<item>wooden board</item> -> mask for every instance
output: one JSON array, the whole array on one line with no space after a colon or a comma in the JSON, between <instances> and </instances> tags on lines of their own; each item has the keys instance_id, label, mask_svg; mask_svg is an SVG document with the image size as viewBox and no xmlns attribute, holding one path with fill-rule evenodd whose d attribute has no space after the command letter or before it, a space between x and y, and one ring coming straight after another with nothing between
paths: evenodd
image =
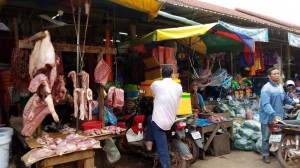
<instances>
[{"instance_id":1,"label":"wooden board","mask_svg":"<svg viewBox=\"0 0 300 168\"><path fill-rule=\"evenodd\" d=\"M81 44L80 49L81 53L85 48L85 53L93 53L100 54L98 53L106 54L108 53L116 55L115 54L117 53L117 49L115 48L109 48L98 46L82 46ZM77 51L77 45L73 44L55 43L53 43L53 47L55 48L55 51L75 52ZM19 40L19 48L28 49L33 49L34 45L34 43L27 40Z\"/></svg>"},{"instance_id":2,"label":"wooden board","mask_svg":"<svg viewBox=\"0 0 300 168\"><path fill-rule=\"evenodd\" d=\"M102 140L114 137L123 135L124 134L125 134L126 129L122 128L120 128L121 130L120 134L104 134L91 136L87 136L83 134L78 133L80 134L78 135L84 135L82 136L93 138L97 140ZM25 140L31 150L32 149L39 148L44 146L44 145L37 143L36 140L38 138L26 138ZM52 138L60 138L65 139L67 135L65 134L63 134L59 132L54 132L56 133L49 133L49 136Z\"/></svg>"},{"instance_id":3,"label":"wooden board","mask_svg":"<svg viewBox=\"0 0 300 168\"><path fill-rule=\"evenodd\" d=\"M41 158L40 158L37 160L30 162L28 161L29 157L38 149L33 149L28 152L23 156L22 155L21 159L27 167L42 160L44 161L41 163L39 163L39 165L48 166L60 164L69 162L74 161L80 160L92 157L94 157L94 154L93 149L95 148L93 148L82 151L77 151L69 153L65 153L62 155L54 155Z\"/></svg>"}]
</instances>

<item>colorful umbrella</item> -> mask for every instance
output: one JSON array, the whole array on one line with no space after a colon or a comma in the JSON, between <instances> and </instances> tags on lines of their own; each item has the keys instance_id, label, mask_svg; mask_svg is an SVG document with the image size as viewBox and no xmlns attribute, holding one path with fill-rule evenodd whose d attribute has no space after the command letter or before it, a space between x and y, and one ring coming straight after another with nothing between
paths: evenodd
<instances>
[{"instance_id":1,"label":"colorful umbrella","mask_svg":"<svg viewBox=\"0 0 300 168\"><path fill-rule=\"evenodd\" d=\"M162 6L163 4L163 2L159 2L156 0L142 0L144 1L136 0L109 0L113 2L129 8L137 10L143 12L148 13L148 15L149 19L153 19L153 18L157 17L158 12Z\"/></svg>"},{"instance_id":2,"label":"colorful umbrella","mask_svg":"<svg viewBox=\"0 0 300 168\"><path fill-rule=\"evenodd\" d=\"M189 47L203 54L217 53L221 52L238 51L242 51L247 47L250 51L254 51L254 40L251 38L243 34L237 32L233 32L225 27L218 23L209 23L211 24L198 25L181 27L164 29L158 29L145 35L136 38L131 42L131 46L134 46L138 48L142 45L149 44L156 42L167 40L176 40L188 47Z\"/></svg>"}]
</instances>

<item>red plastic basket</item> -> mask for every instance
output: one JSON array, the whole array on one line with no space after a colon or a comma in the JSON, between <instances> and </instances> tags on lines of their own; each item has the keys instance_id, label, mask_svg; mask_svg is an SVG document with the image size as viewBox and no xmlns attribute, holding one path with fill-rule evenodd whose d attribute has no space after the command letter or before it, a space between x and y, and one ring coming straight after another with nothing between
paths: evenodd
<instances>
[{"instance_id":1,"label":"red plastic basket","mask_svg":"<svg viewBox=\"0 0 300 168\"><path fill-rule=\"evenodd\" d=\"M89 122L82 123L81 126L82 126L84 130L95 129L101 129L103 123L100 121L87 121Z\"/></svg>"},{"instance_id":2,"label":"red plastic basket","mask_svg":"<svg viewBox=\"0 0 300 168\"><path fill-rule=\"evenodd\" d=\"M126 123L124 122L117 122L117 126L121 128L125 128L126 130Z\"/></svg>"}]
</instances>

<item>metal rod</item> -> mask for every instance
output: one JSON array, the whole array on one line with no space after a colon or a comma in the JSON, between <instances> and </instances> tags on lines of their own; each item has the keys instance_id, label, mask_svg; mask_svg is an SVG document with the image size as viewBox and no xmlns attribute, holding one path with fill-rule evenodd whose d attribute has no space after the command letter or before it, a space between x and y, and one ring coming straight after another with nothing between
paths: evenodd
<instances>
[{"instance_id":1,"label":"metal rod","mask_svg":"<svg viewBox=\"0 0 300 168\"><path fill-rule=\"evenodd\" d=\"M192 20L190 20L186 18L179 16L173 15L166 12L160 11L159 10L158 15L165 17L166 18L167 18L175 20L189 25L201 25L201 23L196 22Z\"/></svg>"},{"instance_id":2,"label":"metal rod","mask_svg":"<svg viewBox=\"0 0 300 168\"><path fill-rule=\"evenodd\" d=\"M77 74L76 78L77 78L76 86L77 88L81 87L79 85L79 80L78 76L79 72L80 54L80 23L81 7L81 0L79 0L78 13L78 18L77 18L78 20L77 25L78 23L77 28L77 62L76 73L77 71L76 75ZM79 128L78 130L79 124L79 116L77 116L76 121L76 130L78 133Z\"/></svg>"}]
</instances>

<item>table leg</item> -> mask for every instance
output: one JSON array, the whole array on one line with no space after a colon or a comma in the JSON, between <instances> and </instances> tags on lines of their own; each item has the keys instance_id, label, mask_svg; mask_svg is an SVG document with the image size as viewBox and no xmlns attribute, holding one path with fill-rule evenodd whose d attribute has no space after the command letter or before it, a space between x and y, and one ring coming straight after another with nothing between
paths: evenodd
<instances>
[{"instance_id":1,"label":"table leg","mask_svg":"<svg viewBox=\"0 0 300 168\"><path fill-rule=\"evenodd\" d=\"M84 168L94 168L94 157L89 158L85 159L84 164Z\"/></svg>"},{"instance_id":2,"label":"table leg","mask_svg":"<svg viewBox=\"0 0 300 168\"><path fill-rule=\"evenodd\" d=\"M199 153L199 159L204 160L205 158L205 152L202 148L198 149L200 150Z\"/></svg>"},{"instance_id":3,"label":"table leg","mask_svg":"<svg viewBox=\"0 0 300 168\"><path fill-rule=\"evenodd\" d=\"M209 146L211 142L215 136L217 132L220 127L220 126L218 123L216 127L214 130L205 144L203 148L204 151L206 151Z\"/></svg>"},{"instance_id":4,"label":"table leg","mask_svg":"<svg viewBox=\"0 0 300 168\"><path fill-rule=\"evenodd\" d=\"M77 164L77 168L84 168L84 161L86 160L78 160L76 164Z\"/></svg>"}]
</instances>

